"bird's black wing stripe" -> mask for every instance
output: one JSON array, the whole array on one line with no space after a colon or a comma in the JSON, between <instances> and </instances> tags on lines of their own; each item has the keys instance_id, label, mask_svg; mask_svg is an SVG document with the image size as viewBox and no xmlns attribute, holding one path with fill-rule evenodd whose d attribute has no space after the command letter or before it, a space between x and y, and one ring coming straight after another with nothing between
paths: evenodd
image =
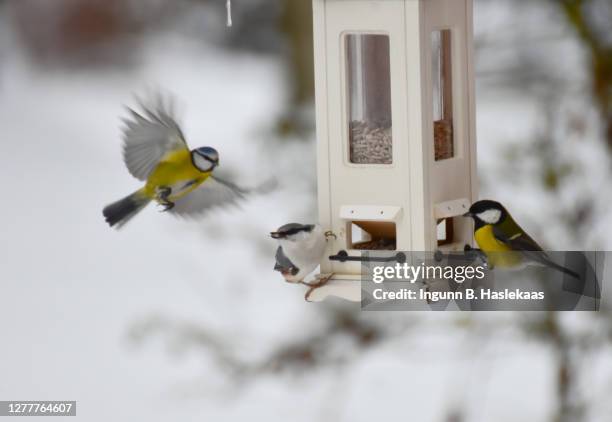
<instances>
[{"instance_id":1,"label":"bird's black wing stripe","mask_svg":"<svg viewBox=\"0 0 612 422\"><path fill-rule=\"evenodd\" d=\"M505 244L513 250L522 252L532 260L543 263L550 260L542 249L533 239L523 232L520 232L514 235L509 236L503 232L499 227L493 226L493 233L495 238Z\"/></svg>"},{"instance_id":2,"label":"bird's black wing stripe","mask_svg":"<svg viewBox=\"0 0 612 422\"><path fill-rule=\"evenodd\" d=\"M494 226L493 231L495 238L507 245L513 250L521 252L529 259L570 275L579 279L578 274L573 271L553 262L543 249L529 236L523 232L517 234L517 235L508 237L499 229Z\"/></svg>"},{"instance_id":3,"label":"bird's black wing stripe","mask_svg":"<svg viewBox=\"0 0 612 422\"><path fill-rule=\"evenodd\" d=\"M522 230L514 234L509 235L504 232L501 228L497 226L493 226L493 233L495 238L502 242L506 244L514 250L529 251L544 251L537 242L536 242L528 235Z\"/></svg>"}]
</instances>

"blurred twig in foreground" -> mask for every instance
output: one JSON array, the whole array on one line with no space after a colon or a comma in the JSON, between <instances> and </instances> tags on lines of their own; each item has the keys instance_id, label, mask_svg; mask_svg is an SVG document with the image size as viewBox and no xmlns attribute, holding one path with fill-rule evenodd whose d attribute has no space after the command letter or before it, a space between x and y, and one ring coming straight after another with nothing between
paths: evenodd
<instances>
[{"instance_id":1,"label":"blurred twig in foreground","mask_svg":"<svg viewBox=\"0 0 612 422\"><path fill-rule=\"evenodd\" d=\"M145 319L131 327L129 334L131 341L140 344L153 336L161 336L171 350L184 351L190 350L203 351L217 366L233 378L243 381L258 375L282 373L287 371L300 373L313 369L344 364L350 361L353 354L347 352L346 345L353 345L352 350L363 350L380 343L390 333L381 325L365 320L360 313L345 308L332 308L329 312L330 316L322 329L300 336L296 339L279 345L263 356L255 358L250 353L236 353L226 341L227 336L215 333L204 326L189 322L180 322L167 317L155 316Z\"/></svg>"}]
</instances>

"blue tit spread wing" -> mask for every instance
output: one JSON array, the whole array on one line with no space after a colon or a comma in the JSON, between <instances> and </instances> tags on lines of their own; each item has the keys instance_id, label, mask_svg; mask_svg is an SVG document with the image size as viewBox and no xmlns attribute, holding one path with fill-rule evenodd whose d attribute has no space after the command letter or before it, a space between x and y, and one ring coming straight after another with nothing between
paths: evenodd
<instances>
[{"instance_id":1,"label":"blue tit spread wing","mask_svg":"<svg viewBox=\"0 0 612 422\"><path fill-rule=\"evenodd\" d=\"M175 214L183 216L192 216L202 214L216 207L238 206L251 192L250 190L241 188L234 184L211 175L197 188L192 192L176 201L174 207L169 211Z\"/></svg>"},{"instance_id":2,"label":"blue tit spread wing","mask_svg":"<svg viewBox=\"0 0 612 422\"><path fill-rule=\"evenodd\" d=\"M496 226L493 226L493 231L495 238L500 241L509 246L512 250L521 252L526 257L530 260L555 269L570 275L576 278L579 278L578 274L573 271L562 266L552 261L546 252L527 234L521 228L514 234L509 234L502 230Z\"/></svg>"},{"instance_id":3,"label":"blue tit spread wing","mask_svg":"<svg viewBox=\"0 0 612 422\"><path fill-rule=\"evenodd\" d=\"M291 262L289 258L287 258L281 246L279 246L277 250L275 255L276 261L274 268L274 270L284 273L290 273L295 276L300 270Z\"/></svg>"},{"instance_id":4,"label":"blue tit spread wing","mask_svg":"<svg viewBox=\"0 0 612 422\"><path fill-rule=\"evenodd\" d=\"M142 114L128 107L130 116L124 119L123 136L123 154L125 163L130 173L136 178L145 181L166 154L183 149L188 150L187 144L180 128L175 119L171 101L165 101L159 95L152 105L147 106L140 102Z\"/></svg>"},{"instance_id":5,"label":"blue tit spread wing","mask_svg":"<svg viewBox=\"0 0 612 422\"><path fill-rule=\"evenodd\" d=\"M277 183L276 179L270 179L256 187L252 188L246 188L240 187L224 178L219 177L215 174L210 176L198 187L190 193L174 202L174 207L169 211L175 214L187 217L201 215L214 208L218 208L234 206L238 206L250 196L257 194L265 194L271 192L277 187Z\"/></svg>"}]
</instances>

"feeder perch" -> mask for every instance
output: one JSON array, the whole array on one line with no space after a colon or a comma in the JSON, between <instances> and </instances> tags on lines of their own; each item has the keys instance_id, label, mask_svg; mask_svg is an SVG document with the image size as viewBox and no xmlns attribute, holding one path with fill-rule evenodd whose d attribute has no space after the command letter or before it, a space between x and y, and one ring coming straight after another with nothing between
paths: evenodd
<instances>
[{"instance_id":1,"label":"feeder perch","mask_svg":"<svg viewBox=\"0 0 612 422\"><path fill-rule=\"evenodd\" d=\"M328 252L321 263L321 274L334 274L330 282L310 294L310 300L321 300L332 295L359 302L362 251L387 251L392 258L400 251L463 251L464 247L472 244L472 227L468 220L461 217L477 197L473 54L473 0L313 0L319 219L321 225L337 236L328 240Z\"/></svg>"}]
</instances>

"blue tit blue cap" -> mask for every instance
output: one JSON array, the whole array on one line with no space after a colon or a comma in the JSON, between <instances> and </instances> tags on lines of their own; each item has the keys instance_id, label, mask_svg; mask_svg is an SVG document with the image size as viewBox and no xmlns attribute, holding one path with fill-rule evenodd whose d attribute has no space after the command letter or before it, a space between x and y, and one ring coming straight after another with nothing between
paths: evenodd
<instances>
[{"instance_id":1,"label":"blue tit blue cap","mask_svg":"<svg viewBox=\"0 0 612 422\"><path fill-rule=\"evenodd\" d=\"M196 149L195 152L210 161L214 163L218 163L219 159L219 155L218 153L214 148L206 146L207 147L201 147Z\"/></svg>"}]
</instances>

